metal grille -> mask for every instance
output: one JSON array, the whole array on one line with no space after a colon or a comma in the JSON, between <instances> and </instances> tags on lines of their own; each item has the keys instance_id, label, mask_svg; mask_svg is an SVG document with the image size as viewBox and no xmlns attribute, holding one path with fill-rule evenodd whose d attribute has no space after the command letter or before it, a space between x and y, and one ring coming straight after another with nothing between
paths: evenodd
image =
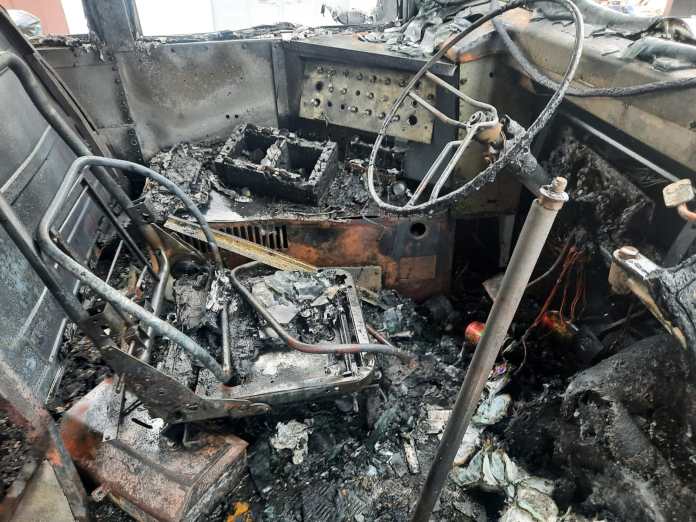
<instances>
[{"instance_id":1,"label":"metal grille","mask_svg":"<svg viewBox=\"0 0 696 522\"><path fill-rule=\"evenodd\" d=\"M217 229L229 234L258 244L271 249L280 251L288 249L288 243L286 225L270 225L248 224L237 224L233 225L216 226Z\"/></svg>"}]
</instances>

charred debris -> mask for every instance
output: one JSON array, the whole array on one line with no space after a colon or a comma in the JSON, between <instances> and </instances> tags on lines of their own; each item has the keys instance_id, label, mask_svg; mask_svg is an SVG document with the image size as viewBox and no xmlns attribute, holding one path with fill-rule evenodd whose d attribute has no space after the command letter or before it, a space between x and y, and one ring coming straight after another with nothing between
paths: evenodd
<instances>
[{"instance_id":1,"label":"charred debris","mask_svg":"<svg viewBox=\"0 0 696 522\"><path fill-rule=\"evenodd\" d=\"M695 450L691 435L693 376L689 358L633 297L612 295L606 279L607 253L629 243L660 259L663 249L643 231L650 228L656 212L650 192L665 185L631 164L614 164L592 148L591 140L566 127L548 147L546 169L567 176L571 201L554 228L457 455L455 465L433 514L436 520L689 520L693 513ZM384 341L413 356L412 360L383 355L351 357L332 355L318 361L317 372L350 376L368 367L369 382L329 400L309 394L301 403L278 404L271 413L232 421L213 420L191 424L190 431L157 444L195 444L198 431L234 434L249 442L247 470L207 508L206 520L407 520L450 414L453 400L484 328L499 278L489 251L473 256L457 251L451 292L416 302L378 284L355 288L359 270L333 275L260 266L245 274L241 283L289 333L303 343L343 343L362 338L359 330L369 327ZM178 145L153 157L151 167L179 185L200 208L264 218L290 214L298 219L378 217L363 183L369 145L357 136L332 141L313 134L241 125L226 142ZM221 334L216 311L229 306L233 386L273 387L275 381L300 386L297 380L310 378L311 368L295 365L290 354L275 359L264 355L284 347L284 341L234 288L228 276L192 264L175 268L160 314L221 358ZM84 350L90 341L69 330L64 346L70 362L54 412L58 417L111 371ZM377 182L383 197L397 200L415 188L400 180L403 150L388 144L381 150ZM189 387L214 386L209 375L192 367L170 343L158 343L152 354L153 363L185 378ZM115 243L105 238L96 271L112 271L113 286L134 291L137 273L127 255L112 267ZM147 183L143 194L163 227L171 217L190 218L185 207L167 192ZM95 505L96 520L121 520L129 518L107 500ZM458 244L486 244L484 223L457 235ZM318 169L324 169L324 189L304 201L302 189ZM152 298L154 283L146 277L135 298L145 303ZM263 245L264 240L240 225L233 235ZM346 291L359 298L359 321L350 316ZM287 148L304 146L311 150L296 160ZM282 249L282 237L267 237L264 244ZM229 168L248 169L248 176L230 177ZM147 413L131 398L147 426ZM301 188L284 198L289 183Z\"/></svg>"},{"instance_id":2,"label":"charred debris","mask_svg":"<svg viewBox=\"0 0 696 522\"><path fill-rule=\"evenodd\" d=\"M28 498L42 497L33 477L59 485L71 507L89 505L79 520L354 521L453 521L553 522L696 520L696 396L693 355L696 344L694 214L687 205L696 197L688 179L679 179L558 107L566 94L595 96L569 87L583 51L583 16L597 39L607 30L650 51L639 56L664 70L686 61L657 58L650 39L689 40L674 22L617 17L584 2L553 1L568 11L561 15L544 4L537 13L545 24L574 22L575 42L564 78L558 82L528 68L504 26L491 26L478 44L506 50L543 90L538 118L526 126L471 96L431 72L444 57L456 62L473 49L459 39L522 3L513 1L472 16L471 8L424 1L407 24L360 26L359 45L385 45L380 64L339 65L312 54L295 73L295 115L283 129L241 120L215 139L185 141L151 154L142 164L94 155L69 125L34 92L37 108L76 156L31 235L1 194L2 227L68 320L50 358L63 362L46 408L32 406L26 384L17 384L17 398L0 403L0 477L1 519ZM283 24L236 33L139 39L128 52L147 53L162 45L274 37L309 38L312 31ZM76 250L63 231L72 223L77 186L100 214L84 228L93 236ZM456 205L478 196L494 181L523 184L531 190L488 198L497 208L470 215ZM88 39L45 39L42 43L103 51L104 26ZM384 64L397 59L430 58L415 76ZM3 56L29 92L32 77L19 57ZM437 107L443 92L461 101L461 108L446 114ZM690 86L688 79L643 88L650 92ZM635 94L629 87L599 93L602 97ZM316 29L313 36L357 31L358 26L342 30ZM451 118L468 104L474 108L462 122ZM457 128L444 140L440 123ZM117 183L109 171L124 173Z\"/></svg>"}]
</instances>

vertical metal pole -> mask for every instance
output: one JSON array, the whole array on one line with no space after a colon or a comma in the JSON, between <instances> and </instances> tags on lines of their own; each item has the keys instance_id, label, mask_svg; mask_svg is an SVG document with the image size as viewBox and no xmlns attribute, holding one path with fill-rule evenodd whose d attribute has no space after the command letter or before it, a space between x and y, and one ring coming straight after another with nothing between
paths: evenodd
<instances>
[{"instance_id":1,"label":"vertical metal pole","mask_svg":"<svg viewBox=\"0 0 696 522\"><path fill-rule=\"evenodd\" d=\"M550 186L542 187L540 196L533 202L524 224L494 303L486 322L486 327L469 366L435 457L413 515L412 522L428 522L434 506L449 475L454 459L471 419L477 408L480 397L537 261L558 212L568 198L565 189L567 183L564 178L556 177Z\"/></svg>"}]
</instances>

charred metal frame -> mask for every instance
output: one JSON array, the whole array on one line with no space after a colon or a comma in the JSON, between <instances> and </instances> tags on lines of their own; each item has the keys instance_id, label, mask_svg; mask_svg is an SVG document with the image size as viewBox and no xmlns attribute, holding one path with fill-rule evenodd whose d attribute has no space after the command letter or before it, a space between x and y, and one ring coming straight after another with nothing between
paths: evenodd
<instances>
[{"instance_id":1,"label":"charred metal frame","mask_svg":"<svg viewBox=\"0 0 696 522\"><path fill-rule=\"evenodd\" d=\"M304 343L294 337L286 330L280 324L238 279L239 272L259 266L258 262L254 261L234 268L230 273L231 280L234 286L257 312L276 332L279 336L291 349L306 353L326 354L375 353L395 356L403 361L408 362L413 360L413 355L385 344L340 344L328 343L312 344Z\"/></svg>"},{"instance_id":2,"label":"charred metal frame","mask_svg":"<svg viewBox=\"0 0 696 522\"><path fill-rule=\"evenodd\" d=\"M182 384L140 360L120 349L109 336L104 334L104 325L96 323L82 307L76 296L62 285L34 247L29 233L4 198L0 197L0 222L47 288L63 308L70 319L91 339L109 365L118 373L128 375L128 387L132 388L154 414L172 423L179 423L218 417L255 414L269 409L267 405L253 404L243 399L207 399L199 396ZM124 298L129 305L138 308L138 306ZM89 272L81 268L80 272ZM176 333L176 329L168 325ZM93 276L103 284L100 279Z\"/></svg>"},{"instance_id":3,"label":"charred metal frame","mask_svg":"<svg viewBox=\"0 0 696 522\"><path fill-rule=\"evenodd\" d=\"M53 419L43 406L37 403L33 395L19 379L0 360L0 407L4 407L2 397L11 398L12 404L8 400L6 408L13 411L15 420L19 419L28 432L28 441L39 456L47 458L51 463L75 518L81 521L88 520L86 493ZM86 315L75 295L58 282L55 276L47 267L33 246L33 242L26 228L22 225L8 201L0 193L0 223L25 257L47 288L73 321L78 321ZM15 504L9 505L3 502L0 506L0 520L10 520Z\"/></svg>"},{"instance_id":4,"label":"charred metal frame","mask_svg":"<svg viewBox=\"0 0 696 522\"><path fill-rule=\"evenodd\" d=\"M59 238L57 234L51 232L55 219L67 196L71 187L84 179L83 169L92 166L106 166L123 170L150 178L164 186L182 200L191 214L195 216L204 232L219 270L225 269L219 251L205 219L196 206L180 188L163 176L143 166L126 161L90 156L86 156L78 159L74 162L39 225L38 238L41 248L53 259L118 309L128 314L132 314L158 334L172 339L180 345L202 366L208 369L222 382L228 382L231 373L229 340L223 332L223 350L225 362L222 367L209 355L207 351L189 337L156 316L131 301L82 266L70 256L61 250L57 244ZM221 317L224 325L227 321L226 310L224 308Z\"/></svg>"},{"instance_id":5,"label":"charred metal frame","mask_svg":"<svg viewBox=\"0 0 696 522\"><path fill-rule=\"evenodd\" d=\"M217 173L224 184L236 187L247 187L261 194L271 194L282 193L287 200L302 203L316 204L333 180L337 173L338 152L336 143L331 141L317 142L304 139L292 134L285 135L271 129L257 127L251 124L242 124L234 130L220 151L214 162ZM258 162L243 158L241 153L243 149L250 149L249 144L252 140L266 144L264 157ZM294 172L291 164L297 157L302 155L304 159L316 157L305 177Z\"/></svg>"}]
</instances>

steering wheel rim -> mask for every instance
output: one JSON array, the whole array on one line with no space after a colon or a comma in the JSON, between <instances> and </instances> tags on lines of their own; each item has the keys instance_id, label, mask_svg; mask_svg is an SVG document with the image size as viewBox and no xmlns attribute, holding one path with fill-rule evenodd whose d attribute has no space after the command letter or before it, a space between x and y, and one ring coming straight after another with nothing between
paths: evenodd
<instances>
[{"instance_id":1,"label":"steering wheel rim","mask_svg":"<svg viewBox=\"0 0 696 522\"><path fill-rule=\"evenodd\" d=\"M377 193L374 183L374 174L377 155L387 131L400 107L416 85L426 74L430 74L429 78L442 86L451 91L456 91L458 96L488 107L492 106L470 98L431 73L430 69L447 51L472 32L490 20L510 10L529 5L536 0L514 0L490 12L483 16L452 38L431 57L411 79L394 102L384 121L373 146L369 159L366 184L370 196L380 209L394 214L407 215L436 210L468 195L495 180L496 176L512 159L529 146L535 135L543 128L557 110L577 70L582 53L584 34L584 26L582 16L579 10L571 0L545 0L559 3L571 12L575 23L575 46L563 77L557 89L535 120L524 133L507 143L499 157L465 184L441 197L437 191L434 199L424 202L399 206L383 201ZM445 154L450 142L439 155L437 161Z\"/></svg>"}]
</instances>

